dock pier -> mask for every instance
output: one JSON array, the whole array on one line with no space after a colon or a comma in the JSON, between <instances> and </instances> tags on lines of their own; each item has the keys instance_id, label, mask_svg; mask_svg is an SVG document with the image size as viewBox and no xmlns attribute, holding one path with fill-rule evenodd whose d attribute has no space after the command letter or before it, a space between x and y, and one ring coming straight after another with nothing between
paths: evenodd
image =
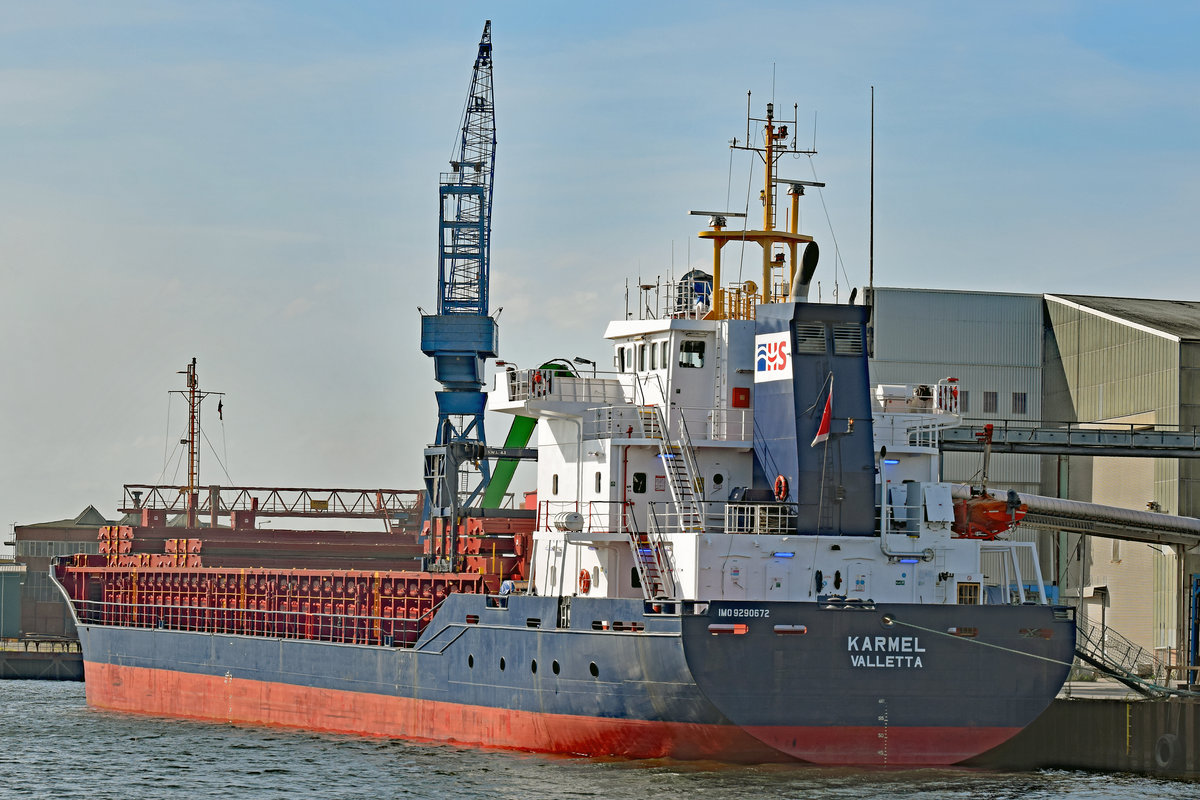
<instances>
[{"instance_id":1,"label":"dock pier","mask_svg":"<svg viewBox=\"0 0 1200 800\"><path fill-rule=\"evenodd\" d=\"M68 680L82 681L84 677L83 663L79 643L75 641L44 641L28 639L2 639L0 643L0 679Z\"/></svg>"}]
</instances>

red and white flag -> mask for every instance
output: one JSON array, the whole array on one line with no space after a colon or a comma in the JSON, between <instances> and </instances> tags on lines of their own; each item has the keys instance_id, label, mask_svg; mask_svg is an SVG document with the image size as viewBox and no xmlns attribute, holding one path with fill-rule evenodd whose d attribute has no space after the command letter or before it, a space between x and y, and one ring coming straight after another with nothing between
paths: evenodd
<instances>
[{"instance_id":1,"label":"red and white flag","mask_svg":"<svg viewBox=\"0 0 1200 800\"><path fill-rule=\"evenodd\" d=\"M816 445L829 439L831 426L832 390L832 382L830 388L816 436L810 446L815 447Z\"/></svg>"}]
</instances>

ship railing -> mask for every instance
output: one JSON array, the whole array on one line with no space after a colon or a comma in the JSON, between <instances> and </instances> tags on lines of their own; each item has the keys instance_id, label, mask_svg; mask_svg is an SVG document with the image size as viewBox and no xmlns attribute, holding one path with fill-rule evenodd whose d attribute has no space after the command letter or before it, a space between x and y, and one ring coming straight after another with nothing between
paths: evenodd
<instances>
[{"instance_id":1,"label":"ship railing","mask_svg":"<svg viewBox=\"0 0 1200 800\"><path fill-rule=\"evenodd\" d=\"M79 624L106 625L187 632L242 635L279 639L290 639L398 647L412 647L444 601L439 601L414 617L385 616L305 610L278 610L194 605L167 605L71 599Z\"/></svg>"},{"instance_id":2,"label":"ship railing","mask_svg":"<svg viewBox=\"0 0 1200 800\"><path fill-rule=\"evenodd\" d=\"M712 309L712 276L697 276L694 280L684 279L676 281L664 280L659 276L654 284L643 284L639 287L641 296L638 312L640 319L703 319Z\"/></svg>"},{"instance_id":3,"label":"ship railing","mask_svg":"<svg viewBox=\"0 0 1200 800\"><path fill-rule=\"evenodd\" d=\"M797 509L795 504L772 502L756 503L752 502L698 501L705 519L716 523L704 526L706 530L717 532L722 526L725 533L740 534L780 534L787 535L795 533ZM694 526L688 524L690 515L682 515L670 504L649 503L648 527L652 533L662 535L693 530Z\"/></svg>"},{"instance_id":4,"label":"ship railing","mask_svg":"<svg viewBox=\"0 0 1200 800\"><path fill-rule=\"evenodd\" d=\"M555 501L551 500L539 500L535 530L572 530L572 532L611 532L624 533L630 530L630 521L625 504L618 500L604 501L599 500L582 503L572 500ZM573 512L578 513L577 523L568 516ZM573 531L571 525L581 523L579 531Z\"/></svg>"},{"instance_id":5,"label":"ship railing","mask_svg":"<svg viewBox=\"0 0 1200 800\"><path fill-rule=\"evenodd\" d=\"M525 370L507 369L502 377L497 375L497 384L504 380L509 402L523 402L529 400L544 400L562 402L585 403L597 405L625 403L626 396L620 380L616 377L583 377L564 374L557 369L531 369Z\"/></svg>"},{"instance_id":6,"label":"ship railing","mask_svg":"<svg viewBox=\"0 0 1200 800\"><path fill-rule=\"evenodd\" d=\"M724 504L724 527L726 533L744 534L788 534L795 532L797 511L795 504L787 503L754 503L730 502Z\"/></svg>"},{"instance_id":7,"label":"ship railing","mask_svg":"<svg viewBox=\"0 0 1200 800\"><path fill-rule=\"evenodd\" d=\"M665 411L669 422L672 418L684 420L693 442L720 441L746 442L753 438L753 413L751 409L724 407L671 407ZM584 437L588 439L659 438L657 423L632 403L587 409L584 419Z\"/></svg>"},{"instance_id":8,"label":"ship railing","mask_svg":"<svg viewBox=\"0 0 1200 800\"><path fill-rule=\"evenodd\" d=\"M641 298L637 312L639 319L705 319L716 308L718 318L751 320L755 318L756 305L762 301L760 290L754 282L748 281L714 288L711 276L669 281L658 278L655 283L640 285ZM789 294L789 283L781 278L772 281L769 296L771 302L783 302Z\"/></svg>"},{"instance_id":9,"label":"ship railing","mask_svg":"<svg viewBox=\"0 0 1200 800\"><path fill-rule=\"evenodd\" d=\"M683 407L672 410L680 415L683 422L687 427L693 441L750 441L753 437L753 411L747 408L717 407Z\"/></svg>"}]
</instances>

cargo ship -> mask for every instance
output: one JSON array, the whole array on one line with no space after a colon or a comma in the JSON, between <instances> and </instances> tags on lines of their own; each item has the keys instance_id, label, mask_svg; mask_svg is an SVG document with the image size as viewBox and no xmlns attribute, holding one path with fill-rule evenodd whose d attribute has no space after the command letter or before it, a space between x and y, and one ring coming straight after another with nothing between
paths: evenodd
<instances>
[{"instance_id":1,"label":"cargo ship","mask_svg":"<svg viewBox=\"0 0 1200 800\"><path fill-rule=\"evenodd\" d=\"M871 388L868 376L868 308L808 301L818 257L816 242L798 230L799 205L809 181L787 181L776 174L781 155L802 152L768 103L764 117L748 117L757 135L732 145L761 155L764 168L762 229L729 228L730 213L712 212L700 238L713 244L711 268L642 287L637 311L610 322L605 333L613 369L583 375L574 362L550 361L530 370L507 364L485 396L488 411L513 415L519 441L499 454L514 459L536 453L536 488L517 509L460 496L456 465L498 453L441 440L426 453L429 494L421 568L364 568L347 552L336 569L224 564L191 546L140 561L121 549L60 559L53 574L75 613L85 664L87 702L94 707L155 715L584 756L895 766L954 765L1015 736L1048 706L1067 676L1076 643L1073 610L1048 603L1034 545L1002 540L1005 510L989 507L986 529L963 523L971 510L938 475L938 432L959 423L957 381ZM728 282L722 274L722 248L741 242L761 248L761 281ZM776 197L786 189L791 207L777 211ZM1006 509L1015 525L1022 509Z\"/></svg>"}]
</instances>

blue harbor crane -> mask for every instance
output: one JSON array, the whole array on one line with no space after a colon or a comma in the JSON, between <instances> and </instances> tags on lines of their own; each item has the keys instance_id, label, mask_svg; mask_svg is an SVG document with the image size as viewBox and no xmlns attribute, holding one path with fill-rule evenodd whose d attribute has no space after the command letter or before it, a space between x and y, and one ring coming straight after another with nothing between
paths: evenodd
<instances>
[{"instance_id":1,"label":"blue harbor crane","mask_svg":"<svg viewBox=\"0 0 1200 800\"><path fill-rule=\"evenodd\" d=\"M435 519L454 536L461 509L475 504L491 478L484 426L484 371L486 359L496 357L498 332L495 318L489 314L489 280L492 202L496 137L493 97L491 21L485 23L464 110L458 148L450 162L451 171L440 176L440 200L437 314L423 314L421 322L421 350L434 360L435 377L441 386L437 396L438 418L434 444L425 450L425 519L436 533Z\"/></svg>"}]
</instances>

